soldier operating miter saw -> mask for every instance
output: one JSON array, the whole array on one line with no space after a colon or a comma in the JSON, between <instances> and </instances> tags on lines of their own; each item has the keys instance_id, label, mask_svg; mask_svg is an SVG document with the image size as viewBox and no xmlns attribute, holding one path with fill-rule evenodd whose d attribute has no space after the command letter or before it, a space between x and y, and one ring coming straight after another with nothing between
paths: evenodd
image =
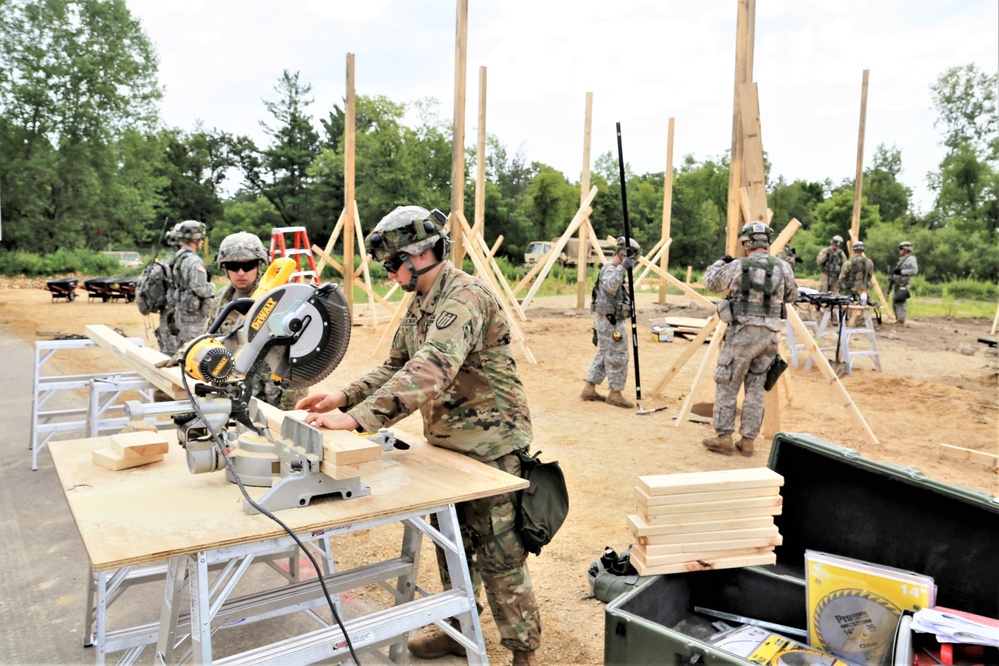
<instances>
[{"instance_id":1,"label":"soldier operating miter saw","mask_svg":"<svg viewBox=\"0 0 999 666\"><path fill-rule=\"evenodd\" d=\"M255 503L244 498L244 510L250 514L259 513L258 506L269 511L308 505L314 496L337 494L346 499L369 495L371 490L356 477L336 480L322 472L323 438L321 430L286 415L280 433L272 433L251 390L257 377L281 382L290 389L309 387L327 377L341 361L348 346L351 322L347 301L337 284L316 285L286 282L296 265L292 259L278 259L270 266L253 298L236 299L222 310L206 334L195 339L181 351L185 387L190 401L147 404L130 401L125 408L133 419L153 414L173 413L179 442L186 450L189 470L196 475L225 468L228 481L271 489ZM233 311L239 315L238 323L226 333L216 333ZM391 448L395 441L387 431L374 438L385 448ZM191 390L189 379L196 382Z\"/></svg>"}]
</instances>

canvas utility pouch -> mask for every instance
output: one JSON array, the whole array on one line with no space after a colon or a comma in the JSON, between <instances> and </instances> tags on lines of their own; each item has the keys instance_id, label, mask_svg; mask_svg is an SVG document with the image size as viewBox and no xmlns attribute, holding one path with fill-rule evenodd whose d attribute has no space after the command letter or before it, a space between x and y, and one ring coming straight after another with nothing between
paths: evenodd
<instances>
[{"instance_id":1,"label":"canvas utility pouch","mask_svg":"<svg viewBox=\"0 0 999 666\"><path fill-rule=\"evenodd\" d=\"M734 320L734 318L731 307L731 302L726 299L723 299L716 304L716 310L719 317L724 323L731 324Z\"/></svg>"},{"instance_id":2,"label":"canvas utility pouch","mask_svg":"<svg viewBox=\"0 0 999 666\"><path fill-rule=\"evenodd\" d=\"M526 551L539 555L543 546L549 544L567 516L569 506L568 492L563 473L557 461L543 462L539 459L540 452L530 456L524 448L515 452L520 461L521 477L530 482L530 486L516 494L518 509L517 530Z\"/></svg>"},{"instance_id":3,"label":"canvas utility pouch","mask_svg":"<svg viewBox=\"0 0 999 666\"><path fill-rule=\"evenodd\" d=\"M910 293L908 288L904 287L898 287L895 291L894 297L894 301L899 303L904 302L910 297Z\"/></svg>"},{"instance_id":4,"label":"canvas utility pouch","mask_svg":"<svg viewBox=\"0 0 999 666\"><path fill-rule=\"evenodd\" d=\"M777 382L782 373L787 369L788 365L786 361L778 354L777 354L768 369L765 381L764 387L766 391L770 391Z\"/></svg>"},{"instance_id":5,"label":"canvas utility pouch","mask_svg":"<svg viewBox=\"0 0 999 666\"><path fill-rule=\"evenodd\" d=\"M630 547L619 555L611 547L606 547L600 559L592 563L588 570L588 575L592 596L606 603L613 601L617 597L630 591L651 577L639 576L636 569L630 562Z\"/></svg>"}]
</instances>

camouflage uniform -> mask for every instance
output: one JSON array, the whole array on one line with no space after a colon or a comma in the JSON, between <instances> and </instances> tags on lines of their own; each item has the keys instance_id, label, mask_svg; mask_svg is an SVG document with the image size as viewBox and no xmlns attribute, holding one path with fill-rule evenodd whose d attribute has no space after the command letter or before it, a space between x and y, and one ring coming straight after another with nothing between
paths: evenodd
<instances>
[{"instance_id":1,"label":"camouflage uniform","mask_svg":"<svg viewBox=\"0 0 999 666\"><path fill-rule=\"evenodd\" d=\"M911 278L918 273L918 266L916 258L910 253L900 257L893 270L892 279L893 290L892 299L892 308L898 324L904 324L907 319L907 308Z\"/></svg>"},{"instance_id":2,"label":"camouflage uniform","mask_svg":"<svg viewBox=\"0 0 999 666\"><path fill-rule=\"evenodd\" d=\"M168 296L165 308L159 314L159 321L155 333L159 351L167 355L174 355L180 347L181 344L176 332L177 328L174 302ZM177 255L173 255L163 261L172 269Z\"/></svg>"},{"instance_id":3,"label":"camouflage uniform","mask_svg":"<svg viewBox=\"0 0 999 666\"><path fill-rule=\"evenodd\" d=\"M423 418L425 438L432 444L458 452L486 464L518 475L520 462L513 451L530 448L532 428L525 392L510 351L511 329L495 295L478 280L445 261L429 292L414 299L395 335L387 361L344 389L348 400L344 409L365 431L374 432L419 410ZM516 651L534 651L540 646L540 615L526 561L526 553L515 530L516 512L511 493L457 504L457 511L472 580L482 580L504 647ZM447 588L451 584L442 574L442 580Z\"/></svg>"},{"instance_id":4,"label":"camouflage uniform","mask_svg":"<svg viewBox=\"0 0 999 666\"><path fill-rule=\"evenodd\" d=\"M729 290L733 319L726 332L714 376L716 390L713 414L713 428L718 435L730 435L734 432L738 392L744 383L745 391L739 431L743 439L751 441L758 436L763 419L764 387L767 372L777 353L779 332L784 328L783 304L795 302L798 294L797 287L790 265L763 252L755 252L746 257L728 262L719 259L707 269L702 279L704 286L712 291ZM743 291L743 281L748 276L751 285Z\"/></svg>"},{"instance_id":5,"label":"camouflage uniform","mask_svg":"<svg viewBox=\"0 0 999 666\"><path fill-rule=\"evenodd\" d=\"M844 264L840 274L840 293L854 296L859 300L861 292L867 291L871 288L873 283L874 267L873 262L862 253L857 252L848 262Z\"/></svg>"},{"instance_id":6,"label":"camouflage uniform","mask_svg":"<svg viewBox=\"0 0 999 666\"><path fill-rule=\"evenodd\" d=\"M214 286L210 281L207 271L201 260L191 248L186 246L179 249L174 257L173 286L168 296L174 311L173 318L176 326L170 328L175 331L180 346L203 334L206 330L208 315L215 292Z\"/></svg>"},{"instance_id":7,"label":"camouflage uniform","mask_svg":"<svg viewBox=\"0 0 999 666\"><path fill-rule=\"evenodd\" d=\"M587 372L586 381L598 386L606 376L611 391L623 391L627 380L628 370L628 327L626 323L626 313L630 313L630 303L628 293L623 284L628 273L624 267L611 260L600 270L591 304L591 311L596 313L594 325L597 336L597 352Z\"/></svg>"},{"instance_id":8,"label":"camouflage uniform","mask_svg":"<svg viewBox=\"0 0 999 666\"><path fill-rule=\"evenodd\" d=\"M820 251L817 257L817 264L820 270L820 280L818 290L821 292L825 292L834 294L839 293L839 288L840 272L846 260L846 254L838 247L829 246Z\"/></svg>"}]
</instances>

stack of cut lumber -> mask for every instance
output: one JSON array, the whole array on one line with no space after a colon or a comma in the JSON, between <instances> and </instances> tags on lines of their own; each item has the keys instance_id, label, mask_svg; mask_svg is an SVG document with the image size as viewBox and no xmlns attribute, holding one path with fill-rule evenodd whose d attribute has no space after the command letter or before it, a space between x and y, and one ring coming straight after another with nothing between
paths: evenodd
<instances>
[{"instance_id":1,"label":"stack of cut lumber","mask_svg":"<svg viewBox=\"0 0 999 666\"><path fill-rule=\"evenodd\" d=\"M92 462L108 469L116 471L161 461L169 450L169 442L161 433L153 431L138 431L110 436L111 447L92 451Z\"/></svg>"},{"instance_id":2,"label":"stack of cut lumber","mask_svg":"<svg viewBox=\"0 0 999 666\"><path fill-rule=\"evenodd\" d=\"M637 541L631 552L631 562L642 576L776 563L773 548L783 542L772 517L781 513L782 499L778 492L783 483L782 476L767 468L742 469L640 477L636 490L639 513L627 516L628 524Z\"/></svg>"}]
</instances>

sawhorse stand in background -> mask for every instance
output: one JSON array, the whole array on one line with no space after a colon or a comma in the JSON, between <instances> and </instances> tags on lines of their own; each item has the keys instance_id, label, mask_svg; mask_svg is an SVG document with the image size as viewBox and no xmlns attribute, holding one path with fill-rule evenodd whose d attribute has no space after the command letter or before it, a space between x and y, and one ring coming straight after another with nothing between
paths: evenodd
<instances>
[{"instance_id":1,"label":"sawhorse stand in background","mask_svg":"<svg viewBox=\"0 0 999 666\"><path fill-rule=\"evenodd\" d=\"M815 326L815 341L822 352L836 351L838 346L839 359L843 364L845 374L851 374L856 358L870 357L874 363L877 372L882 372L879 349L870 306L860 305L850 305L843 308L826 308L817 326L812 322L803 322L810 328ZM796 340L792 329L788 324L786 335L791 357L792 365L797 366L799 351L804 348L804 344ZM842 326L830 326L834 309L843 320ZM854 336L867 339L867 345L863 348L858 348ZM836 336L833 344L823 344L823 338L828 335ZM809 356L805 363L805 370L811 370L812 360Z\"/></svg>"}]
</instances>

